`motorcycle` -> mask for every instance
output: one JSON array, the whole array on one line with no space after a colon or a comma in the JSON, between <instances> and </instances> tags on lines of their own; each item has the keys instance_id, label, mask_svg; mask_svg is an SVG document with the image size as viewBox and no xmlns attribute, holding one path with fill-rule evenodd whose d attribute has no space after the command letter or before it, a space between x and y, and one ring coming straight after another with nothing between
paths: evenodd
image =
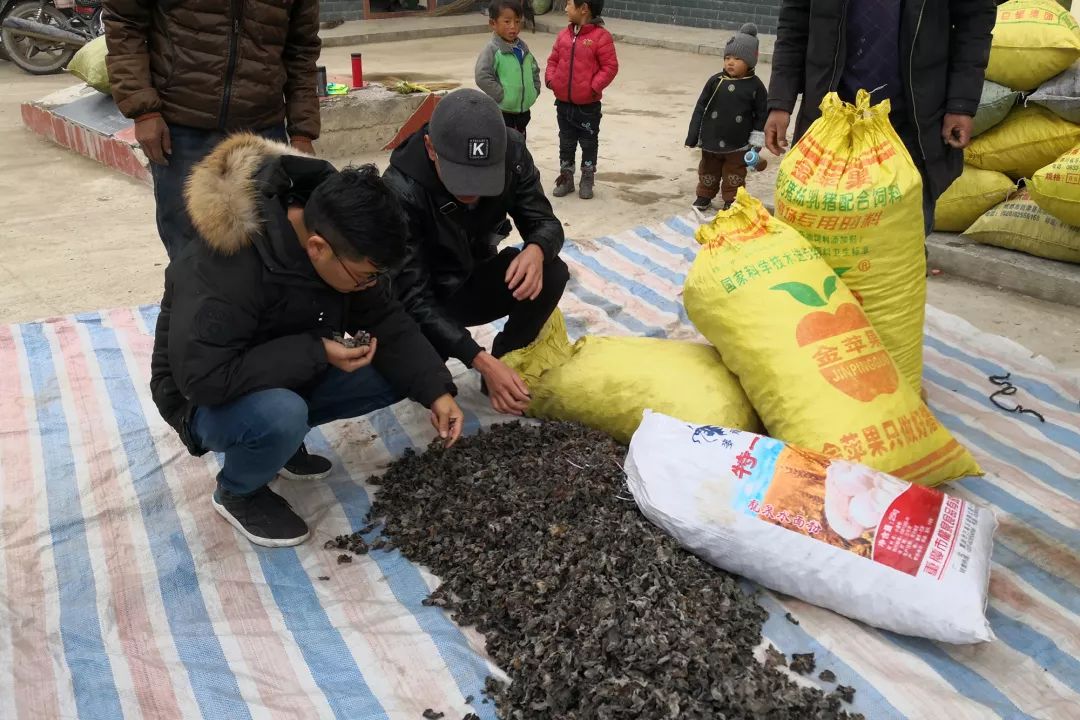
<instances>
[{"instance_id":1,"label":"motorcycle","mask_svg":"<svg viewBox=\"0 0 1080 720\"><path fill-rule=\"evenodd\" d=\"M104 33L102 0L8 0L4 5L0 35L3 50L15 64L27 72L37 75L51 74L61 71L80 47Z\"/></svg>"}]
</instances>

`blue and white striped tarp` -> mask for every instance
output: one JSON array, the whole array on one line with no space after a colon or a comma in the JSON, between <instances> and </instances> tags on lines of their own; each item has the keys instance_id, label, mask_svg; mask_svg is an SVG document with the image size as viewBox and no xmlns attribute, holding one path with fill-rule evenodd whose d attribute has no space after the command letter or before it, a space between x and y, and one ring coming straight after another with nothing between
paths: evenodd
<instances>
[{"instance_id":1,"label":"blue and white striped tarp","mask_svg":"<svg viewBox=\"0 0 1080 720\"><path fill-rule=\"evenodd\" d=\"M308 444L335 460L335 472L322 484L278 482L281 490L313 525L313 540L296 549L264 550L251 546L215 515L209 501L217 460L190 458L150 402L147 384L155 307L106 311L0 328L0 718L418 718L426 708L492 720L495 709L481 700L484 679L493 669L475 632L455 626L439 609L419 604L437 581L396 553L374 553L340 567L322 542L360 527L371 498L365 480L409 447L424 447L432 434L425 412L408 404L314 431ZM925 379L932 408L989 473L950 486L967 500L993 507L1001 523L995 546L989 615L998 641L959 648L882 632L766 591L760 601L771 613L764 635L784 653L815 651L818 664L858 690L852 708L871 718L1080 718L1080 383L1003 338L982 334L963 321L932 308L928 312ZM563 307L573 333L698 337L688 324L678 295L695 248L688 221L677 219L592 241L570 241L564 253L573 275ZM989 404L987 375L1011 372L1022 403L1045 414L1046 422L1002 413ZM477 391L475 378L458 367L470 432L496 420Z\"/></svg>"}]
</instances>

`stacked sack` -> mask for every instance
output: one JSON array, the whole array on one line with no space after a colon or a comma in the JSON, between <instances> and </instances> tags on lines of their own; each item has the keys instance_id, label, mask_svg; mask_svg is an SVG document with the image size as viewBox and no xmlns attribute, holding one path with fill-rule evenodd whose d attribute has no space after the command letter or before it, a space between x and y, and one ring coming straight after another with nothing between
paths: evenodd
<instances>
[{"instance_id":1,"label":"stacked sack","mask_svg":"<svg viewBox=\"0 0 1080 720\"><path fill-rule=\"evenodd\" d=\"M741 188L734 205L697 230L696 238L702 246L684 283L684 301L690 321L718 350L724 363L735 375L771 437L835 458L842 458L880 470L908 482L929 486L981 471L972 457L935 418L915 389L904 378L858 300L816 248L796 230L770 215L760 203Z\"/></svg>"},{"instance_id":2,"label":"stacked sack","mask_svg":"<svg viewBox=\"0 0 1080 720\"><path fill-rule=\"evenodd\" d=\"M934 225L939 230L964 233L973 240L1053 259L1080 263L1080 93L1080 27L1067 9L1053 0L1012 0L1000 5L983 95L975 122L976 136L965 153L965 172L939 200ZM1015 192L1020 181L1027 185L1027 191Z\"/></svg>"},{"instance_id":3,"label":"stacked sack","mask_svg":"<svg viewBox=\"0 0 1080 720\"><path fill-rule=\"evenodd\" d=\"M917 168L889 120L890 101L871 106L869 93L860 90L854 105L842 102L836 93L829 93L820 104L821 115L783 159L777 179L776 216L799 231L855 295L907 383L917 392L921 388L923 332L926 286L922 179Z\"/></svg>"}]
</instances>

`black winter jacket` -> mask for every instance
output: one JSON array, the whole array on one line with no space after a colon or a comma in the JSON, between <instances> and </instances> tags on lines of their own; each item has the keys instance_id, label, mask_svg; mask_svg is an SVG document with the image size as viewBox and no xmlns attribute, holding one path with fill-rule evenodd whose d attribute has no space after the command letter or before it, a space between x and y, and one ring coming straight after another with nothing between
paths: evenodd
<instances>
[{"instance_id":1,"label":"black winter jacket","mask_svg":"<svg viewBox=\"0 0 1080 720\"><path fill-rule=\"evenodd\" d=\"M372 365L402 394L424 405L455 389L444 363L384 283L366 291L343 295L320 280L298 241L286 214L291 197L301 201L335 169L325 161L288 153L287 147L249 135L240 135L224 142L192 172L189 180L188 209L203 241L191 244L167 267L164 294L157 324L151 370L151 394L163 418L175 428L193 454L203 453L188 436L187 425L195 406L215 406L260 389L285 388L302 392L329 366L321 339L335 332L365 330L380 341Z\"/></svg>"},{"instance_id":2,"label":"black winter jacket","mask_svg":"<svg viewBox=\"0 0 1080 720\"><path fill-rule=\"evenodd\" d=\"M556 258L564 242L563 229L543 191L539 173L521 135L507 128L506 187L501 196L481 198L473 208L462 207L443 186L427 153L424 141L425 127L410 137L392 153L384 178L395 191L407 215L409 230L409 250L403 268L393 282L394 290L440 355L459 359L469 367L481 349L468 330L446 313L440 305L461 288L478 264L494 256L502 235L499 231L510 215L526 244L535 244L541 248L547 263Z\"/></svg>"},{"instance_id":3,"label":"black winter jacket","mask_svg":"<svg viewBox=\"0 0 1080 720\"><path fill-rule=\"evenodd\" d=\"M763 131L767 116L767 91L764 84L757 76L752 74L740 79L731 78L724 73L718 73L710 78L705 85L694 109L685 145L699 148L709 152L722 153L747 149L752 144L759 147L764 145Z\"/></svg>"},{"instance_id":4,"label":"black winter jacket","mask_svg":"<svg viewBox=\"0 0 1080 720\"><path fill-rule=\"evenodd\" d=\"M946 145L942 138L943 117L947 113L974 115L978 107L996 18L996 0L904 0L901 16L900 45L905 117L893 119L897 130L924 175L934 198L939 197L962 172L963 153ZM836 90L846 61L845 20L849 0L784 0L780 10L767 108L792 113L799 95L804 96L795 127L795 139L799 138L820 115L819 104L828 92Z\"/></svg>"}]
</instances>

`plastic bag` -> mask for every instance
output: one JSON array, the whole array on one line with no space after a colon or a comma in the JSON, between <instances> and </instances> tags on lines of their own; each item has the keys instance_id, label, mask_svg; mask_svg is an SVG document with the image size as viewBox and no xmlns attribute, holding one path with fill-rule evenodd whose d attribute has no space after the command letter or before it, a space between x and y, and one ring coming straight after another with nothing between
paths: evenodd
<instances>
[{"instance_id":1,"label":"plastic bag","mask_svg":"<svg viewBox=\"0 0 1080 720\"><path fill-rule=\"evenodd\" d=\"M1015 180L1031 177L1036 171L1055 160L1080 142L1080 126L1067 122L1042 106L1032 106L1015 108L1003 122L984 134L974 139L965 151L965 162L981 169L1002 172Z\"/></svg>"},{"instance_id":2,"label":"plastic bag","mask_svg":"<svg viewBox=\"0 0 1080 720\"><path fill-rule=\"evenodd\" d=\"M726 366L735 373L768 432L776 438L835 457L861 462L911 482L930 485L980 471L974 460L938 421L904 380L854 296L799 232L771 217L761 204L741 188L733 207L696 231L701 248L685 280L684 301L688 316L702 334L718 348Z\"/></svg>"},{"instance_id":3,"label":"plastic bag","mask_svg":"<svg viewBox=\"0 0 1080 720\"><path fill-rule=\"evenodd\" d=\"M764 586L881 628L949 643L973 643L995 639L985 615L995 519L990 511L936 490L916 486L850 462L826 458L753 433L691 423L648 412L631 443L625 465L630 490L643 514L692 552L720 568L744 576Z\"/></svg>"},{"instance_id":4,"label":"plastic bag","mask_svg":"<svg viewBox=\"0 0 1080 720\"><path fill-rule=\"evenodd\" d=\"M106 94L111 93L111 85L106 65L108 51L105 36L99 36L79 49L72 58L67 67L69 72L85 82L91 87L100 92Z\"/></svg>"},{"instance_id":5,"label":"plastic bag","mask_svg":"<svg viewBox=\"0 0 1080 720\"><path fill-rule=\"evenodd\" d=\"M1080 144L1054 162L1036 172L1028 184L1029 194L1039 207L1067 225L1080 226Z\"/></svg>"},{"instance_id":6,"label":"plastic bag","mask_svg":"<svg viewBox=\"0 0 1080 720\"><path fill-rule=\"evenodd\" d=\"M998 6L991 51L986 72L987 79L1020 91L1030 91L1071 66L1080 56L1080 28L1070 12L1053 0L1011 0Z\"/></svg>"},{"instance_id":7,"label":"plastic bag","mask_svg":"<svg viewBox=\"0 0 1080 720\"><path fill-rule=\"evenodd\" d=\"M993 207L1005 201L1016 188L1016 183L1004 174L999 172L979 169L966 164L962 174L937 201L935 213L935 230L950 232L964 232L981 216Z\"/></svg>"},{"instance_id":8,"label":"plastic bag","mask_svg":"<svg viewBox=\"0 0 1080 720\"><path fill-rule=\"evenodd\" d=\"M656 408L709 424L723 424L746 429L760 428L756 414L734 375L724 366L717 351L711 346L700 343L641 337L583 337L571 346L562 314L556 309L535 342L524 349L509 353L501 359L520 373L528 386L532 397L527 415L543 419L579 422L612 435L621 443L627 443L640 422L644 408Z\"/></svg>"},{"instance_id":9,"label":"plastic bag","mask_svg":"<svg viewBox=\"0 0 1080 720\"><path fill-rule=\"evenodd\" d=\"M1023 252L1044 258L1080 264L1080 227L1066 224L1038 206L1031 197L1029 191L1025 189L1017 193L1010 199L986 212L965 232L964 236L980 243Z\"/></svg>"},{"instance_id":10,"label":"plastic bag","mask_svg":"<svg viewBox=\"0 0 1080 720\"><path fill-rule=\"evenodd\" d=\"M783 159L777 180L776 216L799 231L844 280L846 286L854 292L906 381L917 390L921 387L923 332L926 293L925 232L921 175L889 120L890 105L887 101L871 107L869 94L860 90L855 106L843 102L832 92L821 103L822 114Z\"/></svg>"},{"instance_id":11,"label":"plastic bag","mask_svg":"<svg viewBox=\"0 0 1080 720\"><path fill-rule=\"evenodd\" d=\"M1080 61L1064 72L1044 84L1035 92L1028 96L1027 101L1045 107L1069 122L1080 124Z\"/></svg>"},{"instance_id":12,"label":"plastic bag","mask_svg":"<svg viewBox=\"0 0 1080 720\"><path fill-rule=\"evenodd\" d=\"M975 117L972 133L973 137L980 135L1002 122L1016 104L1022 93L990 81L984 81L983 90Z\"/></svg>"}]
</instances>

